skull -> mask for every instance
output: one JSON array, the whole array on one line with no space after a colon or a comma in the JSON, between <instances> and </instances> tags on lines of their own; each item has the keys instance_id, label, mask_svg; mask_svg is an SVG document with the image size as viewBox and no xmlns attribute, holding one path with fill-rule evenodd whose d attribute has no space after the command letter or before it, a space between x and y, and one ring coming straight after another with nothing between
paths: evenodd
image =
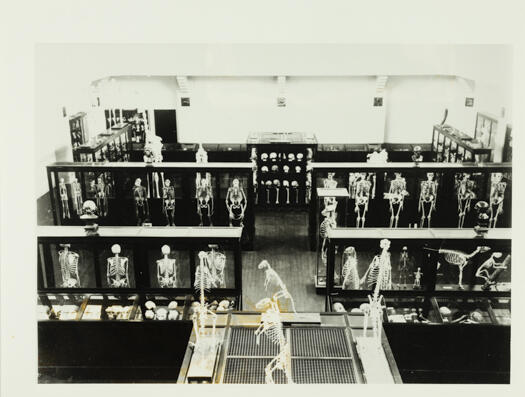
<instances>
[{"instance_id":1,"label":"skull","mask_svg":"<svg viewBox=\"0 0 525 397\"><path fill-rule=\"evenodd\" d=\"M271 152L269 157L271 161L275 162L277 159L277 153L275 152Z\"/></svg>"},{"instance_id":2,"label":"skull","mask_svg":"<svg viewBox=\"0 0 525 397\"><path fill-rule=\"evenodd\" d=\"M282 185L285 187L289 187L289 185L290 185L288 180L283 180Z\"/></svg>"},{"instance_id":3,"label":"skull","mask_svg":"<svg viewBox=\"0 0 525 397\"><path fill-rule=\"evenodd\" d=\"M271 168L272 173L273 172L277 172L279 171L279 167L277 165L273 165Z\"/></svg>"},{"instance_id":4,"label":"skull","mask_svg":"<svg viewBox=\"0 0 525 397\"><path fill-rule=\"evenodd\" d=\"M267 173L268 171L268 167L266 166L262 166L261 168L261 172L263 173Z\"/></svg>"},{"instance_id":5,"label":"skull","mask_svg":"<svg viewBox=\"0 0 525 397\"><path fill-rule=\"evenodd\" d=\"M288 160L289 162L293 162L295 159L295 155L293 153L289 153L288 156Z\"/></svg>"},{"instance_id":6,"label":"skull","mask_svg":"<svg viewBox=\"0 0 525 397\"><path fill-rule=\"evenodd\" d=\"M279 180L278 179L274 179L276 180L273 180L273 183L277 188L281 186L279 185L281 185Z\"/></svg>"},{"instance_id":7,"label":"skull","mask_svg":"<svg viewBox=\"0 0 525 397\"><path fill-rule=\"evenodd\" d=\"M266 153L262 153L261 156L261 160L263 161L267 161L268 159L268 154Z\"/></svg>"},{"instance_id":8,"label":"skull","mask_svg":"<svg viewBox=\"0 0 525 397\"><path fill-rule=\"evenodd\" d=\"M298 153L296 156L297 161L302 161L304 157L303 153Z\"/></svg>"},{"instance_id":9,"label":"skull","mask_svg":"<svg viewBox=\"0 0 525 397\"><path fill-rule=\"evenodd\" d=\"M301 171L301 167L300 166L296 166L295 168L295 172L298 173L302 172Z\"/></svg>"},{"instance_id":10,"label":"skull","mask_svg":"<svg viewBox=\"0 0 525 397\"><path fill-rule=\"evenodd\" d=\"M291 168L287 165L284 165L283 167L283 171L286 173L288 173L290 169Z\"/></svg>"}]
</instances>

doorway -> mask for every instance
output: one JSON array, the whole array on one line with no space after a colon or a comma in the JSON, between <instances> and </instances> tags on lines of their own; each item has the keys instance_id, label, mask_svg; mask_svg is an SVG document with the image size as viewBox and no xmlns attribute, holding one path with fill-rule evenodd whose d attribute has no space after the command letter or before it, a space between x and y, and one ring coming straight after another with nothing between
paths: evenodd
<instances>
[{"instance_id":1,"label":"doorway","mask_svg":"<svg viewBox=\"0 0 525 397\"><path fill-rule=\"evenodd\" d=\"M176 110L174 109L154 109L154 115L155 127L156 135L162 138L163 143L178 143L177 133Z\"/></svg>"}]
</instances>

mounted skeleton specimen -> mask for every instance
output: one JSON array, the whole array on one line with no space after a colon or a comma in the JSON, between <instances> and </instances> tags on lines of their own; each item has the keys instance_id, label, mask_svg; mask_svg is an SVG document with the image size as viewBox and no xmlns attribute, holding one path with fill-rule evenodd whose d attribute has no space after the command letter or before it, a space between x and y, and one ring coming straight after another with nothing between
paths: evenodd
<instances>
[{"instance_id":1,"label":"mounted skeleton specimen","mask_svg":"<svg viewBox=\"0 0 525 397\"><path fill-rule=\"evenodd\" d=\"M358 274L357 263L357 256L355 248L353 246L349 246L344 250L343 255L342 280L342 290L355 290L359 289L360 285L360 279Z\"/></svg>"},{"instance_id":2,"label":"mounted skeleton specimen","mask_svg":"<svg viewBox=\"0 0 525 397\"><path fill-rule=\"evenodd\" d=\"M62 287L73 288L73 287L80 288L81 286L78 268L79 262L79 255L74 252L69 250L71 244L59 244L63 249L58 252L58 258L61 272L62 280Z\"/></svg>"},{"instance_id":3,"label":"mounted skeleton specimen","mask_svg":"<svg viewBox=\"0 0 525 397\"><path fill-rule=\"evenodd\" d=\"M111 248L111 250L114 255L113 257L107 258L107 283L109 287L116 288L121 288L130 287L128 272L128 258L120 256L121 248L119 244L114 244Z\"/></svg>"},{"instance_id":4,"label":"mounted skeleton specimen","mask_svg":"<svg viewBox=\"0 0 525 397\"><path fill-rule=\"evenodd\" d=\"M238 179L233 179L232 184L228 189L226 197L226 206L228 210L229 216L229 226L243 226L243 223L245 212L247 205L247 201L246 196L242 187Z\"/></svg>"},{"instance_id":5,"label":"mounted skeleton specimen","mask_svg":"<svg viewBox=\"0 0 525 397\"><path fill-rule=\"evenodd\" d=\"M470 179L472 174L466 173L462 174L456 175L456 193L458 204L458 228L462 228L464 224L466 214L470 211L471 201L477 197L474 191L476 187L475 181Z\"/></svg>"},{"instance_id":6,"label":"mounted skeleton specimen","mask_svg":"<svg viewBox=\"0 0 525 397\"><path fill-rule=\"evenodd\" d=\"M292 311L296 313L294 301L286 286L280 277L274 269L270 265L268 261L262 260L258 266L259 269L265 271L265 279L264 286L266 291L268 291L277 304L279 304L281 309L288 309L288 305L283 302L289 301Z\"/></svg>"},{"instance_id":7,"label":"mounted skeleton specimen","mask_svg":"<svg viewBox=\"0 0 525 397\"><path fill-rule=\"evenodd\" d=\"M505 192L507 185L507 183L503 181L503 173L491 173L491 183L489 205L490 203L490 213L489 228L495 228L497 223L498 217L503 211L503 207Z\"/></svg>"},{"instance_id":8,"label":"mounted skeleton specimen","mask_svg":"<svg viewBox=\"0 0 525 397\"><path fill-rule=\"evenodd\" d=\"M423 228L426 220L428 228L432 227L431 226L431 222L432 212L436 210L437 193L438 187L438 182L434 180L435 174L432 172L427 172L427 180L422 181L421 185L418 210L421 214L420 227Z\"/></svg>"},{"instance_id":9,"label":"mounted skeleton specimen","mask_svg":"<svg viewBox=\"0 0 525 397\"><path fill-rule=\"evenodd\" d=\"M405 197L409 195L408 191L406 189L407 185L406 180L400 172L396 172L395 177L390 183L389 192L384 194L386 199L388 199L389 203L389 209L391 215L389 228L397 228L398 226L400 214L403 209Z\"/></svg>"},{"instance_id":10,"label":"mounted skeleton specimen","mask_svg":"<svg viewBox=\"0 0 525 397\"><path fill-rule=\"evenodd\" d=\"M157 267L157 277L158 283L161 288L177 288L177 273L176 260L169 257L171 250L168 245L164 245L160 248L163 255L163 258L156 261Z\"/></svg>"}]
</instances>

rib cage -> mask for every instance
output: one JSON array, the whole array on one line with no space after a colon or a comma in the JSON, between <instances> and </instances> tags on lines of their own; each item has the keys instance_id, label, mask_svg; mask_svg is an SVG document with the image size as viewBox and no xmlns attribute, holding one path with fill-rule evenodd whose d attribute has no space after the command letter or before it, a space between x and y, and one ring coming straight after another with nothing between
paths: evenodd
<instances>
[{"instance_id":1,"label":"rib cage","mask_svg":"<svg viewBox=\"0 0 525 397\"><path fill-rule=\"evenodd\" d=\"M321 222L320 227L320 237L323 238L327 238L328 236L328 230L332 229L332 228L336 227L336 223L332 218L328 217Z\"/></svg>"},{"instance_id":2,"label":"rib cage","mask_svg":"<svg viewBox=\"0 0 525 397\"><path fill-rule=\"evenodd\" d=\"M349 258L343 266L342 273L343 280L342 287L344 289L359 289L359 277L357 269L357 260L354 258Z\"/></svg>"},{"instance_id":3,"label":"rib cage","mask_svg":"<svg viewBox=\"0 0 525 397\"><path fill-rule=\"evenodd\" d=\"M385 256L385 263L381 267L381 256L377 255L373 258L369 271L367 279L367 284L369 288L376 283L376 288L383 289L391 289L392 285L391 277L391 273L390 254Z\"/></svg>"}]
</instances>

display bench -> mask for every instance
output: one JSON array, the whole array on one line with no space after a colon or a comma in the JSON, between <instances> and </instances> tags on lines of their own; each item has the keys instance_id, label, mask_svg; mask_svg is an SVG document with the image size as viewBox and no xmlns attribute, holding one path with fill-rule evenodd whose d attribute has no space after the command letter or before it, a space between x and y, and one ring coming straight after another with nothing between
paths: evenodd
<instances>
[{"instance_id":1,"label":"display bench","mask_svg":"<svg viewBox=\"0 0 525 397\"><path fill-rule=\"evenodd\" d=\"M254 201L251 163L208 163L204 164L190 163L109 163L55 163L47 167L47 172L53 218L55 225L80 225L84 223L81 217L86 213L82 206L87 199L93 201L97 205L98 224L112 226L142 225L143 224L181 226L243 226L242 244L245 249L253 249L255 232Z\"/></svg>"},{"instance_id":2,"label":"display bench","mask_svg":"<svg viewBox=\"0 0 525 397\"><path fill-rule=\"evenodd\" d=\"M485 146L483 142L476 140L470 136L448 125L435 125L433 129L432 144L432 160L438 162L449 162L453 163L470 162L490 161L492 156L493 148Z\"/></svg>"},{"instance_id":3,"label":"display bench","mask_svg":"<svg viewBox=\"0 0 525 397\"><path fill-rule=\"evenodd\" d=\"M491 229L485 237L478 237L473 230L443 229L416 230L412 229L348 229L342 228L329 231L328 253L327 304L329 310L345 310L357 324L363 319L362 304L367 303L381 265L380 255L380 241L387 238L390 242L387 265L388 285L380 290L382 297L382 322L404 382L419 383L504 383L510 380L511 262L511 229Z\"/></svg>"},{"instance_id":4,"label":"display bench","mask_svg":"<svg viewBox=\"0 0 525 397\"><path fill-rule=\"evenodd\" d=\"M383 354L379 358L372 355L363 358L358 352L356 346L357 329L348 321L348 317L341 313L287 313L281 315L283 336L290 349L290 376L293 384L305 384L402 383L398 369L389 346L388 339L382 334L381 344ZM193 367L194 349L188 346L177 383L253 384L265 384L265 367L279 355L279 346L271 342L266 333L262 333L258 344L255 331L261 325L262 317L260 312L230 312L217 319L217 330L219 345L215 366L210 369L205 377L201 372L198 377ZM276 384L289 383L283 370L274 370L271 375ZM384 370L379 375L370 369L370 363L377 364ZM194 331L189 340L195 342Z\"/></svg>"},{"instance_id":5,"label":"display bench","mask_svg":"<svg viewBox=\"0 0 525 397\"><path fill-rule=\"evenodd\" d=\"M263 132L250 134L247 142L254 168L253 175L256 203L259 207L270 208L303 208L307 206L311 197L311 180L310 165L314 158L317 147L317 140L313 134L294 132Z\"/></svg>"},{"instance_id":6,"label":"display bench","mask_svg":"<svg viewBox=\"0 0 525 397\"><path fill-rule=\"evenodd\" d=\"M309 228L310 246L314 252L322 242L320 224L325 217L321 214L326 208L326 199L317 196L317 188L323 188L328 185L332 188L343 188L348 190L348 202L346 208L337 206L335 210L338 214L336 226L362 227L415 227L419 228L438 227L450 228L454 227L471 228L476 225L476 213L474 209L477 202L483 200L490 204L491 227L511 227L512 193L512 163L465 163L461 164L441 163L387 163L382 165L367 163L321 163L315 162L311 164L312 172L312 200L310 204Z\"/></svg>"},{"instance_id":7,"label":"display bench","mask_svg":"<svg viewBox=\"0 0 525 397\"><path fill-rule=\"evenodd\" d=\"M129 124L119 124L110 128L105 132L100 134L92 140L88 142L73 148L73 157L74 161L80 162L129 161L131 150L131 128Z\"/></svg>"},{"instance_id":8,"label":"display bench","mask_svg":"<svg viewBox=\"0 0 525 397\"><path fill-rule=\"evenodd\" d=\"M358 144L325 143L319 144L315 159L316 162L366 162L368 154L380 146L385 148L389 156L389 161L398 162L407 162L411 161L414 148L418 145L421 149L421 154L423 157L423 161L432 161L431 144L401 144L403 143L393 144L388 143L380 144L376 143Z\"/></svg>"}]
</instances>

